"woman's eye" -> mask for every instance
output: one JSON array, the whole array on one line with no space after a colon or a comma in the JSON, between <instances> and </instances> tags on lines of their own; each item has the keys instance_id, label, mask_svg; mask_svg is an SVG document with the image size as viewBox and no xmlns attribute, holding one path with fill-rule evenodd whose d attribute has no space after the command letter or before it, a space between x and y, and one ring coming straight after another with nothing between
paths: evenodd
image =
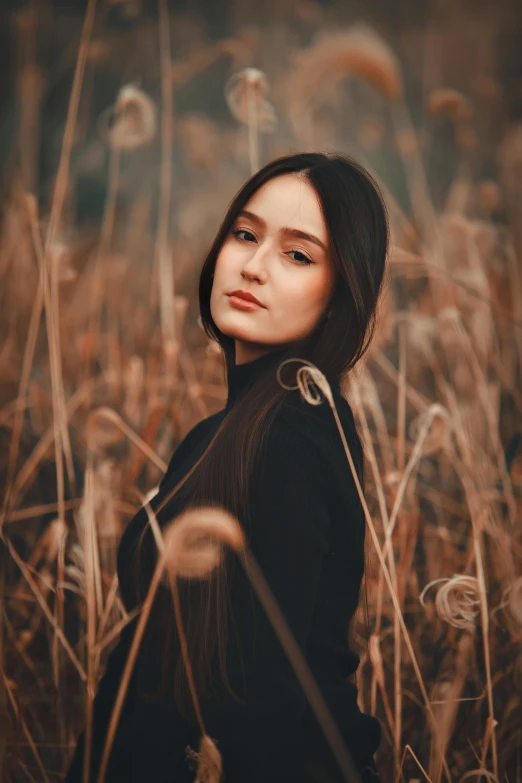
<instances>
[{"instance_id":1,"label":"woman's eye","mask_svg":"<svg viewBox=\"0 0 522 783\"><path fill-rule=\"evenodd\" d=\"M294 259L300 264L306 265L310 264L315 263L305 255L299 251L289 251L288 254L294 253L302 258L298 259Z\"/></svg>"},{"instance_id":2,"label":"woman's eye","mask_svg":"<svg viewBox=\"0 0 522 783\"><path fill-rule=\"evenodd\" d=\"M237 229L232 232L235 237L242 241L251 241L250 239L246 239L238 235L242 234L247 234L255 240L255 238L253 234L247 230L241 229Z\"/></svg>"},{"instance_id":3,"label":"woman's eye","mask_svg":"<svg viewBox=\"0 0 522 783\"><path fill-rule=\"evenodd\" d=\"M256 241L255 235L251 232L245 229L236 229L231 232L239 241L248 242ZM293 250L295 251L288 251L287 255L291 256L292 253L300 257L294 259L298 264L305 265L309 265L315 263L301 252ZM242 234L248 237L240 236Z\"/></svg>"}]
</instances>

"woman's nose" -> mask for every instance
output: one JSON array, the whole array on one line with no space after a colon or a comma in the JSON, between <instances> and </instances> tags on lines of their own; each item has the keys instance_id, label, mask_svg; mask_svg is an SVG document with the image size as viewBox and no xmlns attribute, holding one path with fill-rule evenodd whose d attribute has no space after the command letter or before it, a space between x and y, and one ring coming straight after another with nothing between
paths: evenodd
<instances>
[{"instance_id":1,"label":"woman's nose","mask_svg":"<svg viewBox=\"0 0 522 783\"><path fill-rule=\"evenodd\" d=\"M250 278L256 278L262 280L266 280L266 268L268 252L268 249L258 246L255 251L250 257L243 267L243 273Z\"/></svg>"}]
</instances>

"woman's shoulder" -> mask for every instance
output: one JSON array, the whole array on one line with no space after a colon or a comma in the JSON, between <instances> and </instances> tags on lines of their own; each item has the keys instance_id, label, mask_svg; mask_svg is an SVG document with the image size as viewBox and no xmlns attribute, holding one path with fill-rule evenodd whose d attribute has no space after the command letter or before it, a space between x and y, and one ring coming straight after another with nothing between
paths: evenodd
<instances>
[{"instance_id":1,"label":"woman's shoulder","mask_svg":"<svg viewBox=\"0 0 522 783\"><path fill-rule=\"evenodd\" d=\"M174 473L184 462L189 456L198 443L208 436L208 434L216 430L223 417L223 411L219 411L197 422L185 435L175 448L168 465L167 469L160 482L159 488L169 481Z\"/></svg>"},{"instance_id":2,"label":"woman's shoulder","mask_svg":"<svg viewBox=\"0 0 522 783\"><path fill-rule=\"evenodd\" d=\"M343 492L356 490L343 442L343 437L350 452L360 480L362 483L364 460L363 449L350 404L339 389L332 388L334 410L322 392L317 392L321 399L320 404L315 405L307 401L298 389L289 392L278 410L272 425L272 435L266 447L279 457L278 462L282 464L285 458L294 465L312 461L331 489L333 485Z\"/></svg>"},{"instance_id":3,"label":"woman's shoulder","mask_svg":"<svg viewBox=\"0 0 522 783\"><path fill-rule=\"evenodd\" d=\"M210 415L196 422L183 438L178 445L176 451L191 447L192 445L206 435L208 431L212 430L215 426L219 424L223 417L224 411L220 411Z\"/></svg>"},{"instance_id":4,"label":"woman's shoulder","mask_svg":"<svg viewBox=\"0 0 522 783\"><path fill-rule=\"evenodd\" d=\"M278 413L277 419L281 426L292 429L296 434L314 444L322 451L332 451L332 456L341 449L344 453L341 430L350 448L354 446L358 454L362 454L362 445L351 406L348 400L338 388L331 386L333 407L322 391L315 388L312 396L320 399L319 404L314 404L306 399L299 389L293 390L287 395Z\"/></svg>"}]
</instances>

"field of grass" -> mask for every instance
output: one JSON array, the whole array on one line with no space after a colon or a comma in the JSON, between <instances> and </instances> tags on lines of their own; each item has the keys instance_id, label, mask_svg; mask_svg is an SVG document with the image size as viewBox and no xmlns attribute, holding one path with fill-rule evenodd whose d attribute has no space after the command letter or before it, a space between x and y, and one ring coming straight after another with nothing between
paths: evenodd
<instances>
[{"instance_id":1,"label":"field of grass","mask_svg":"<svg viewBox=\"0 0 522 783\"><path fill-rule=\"evenodd\" d=\"M357 616L360 707L380 718L384 735L377 759L383 782L484 780L515 783L522 778L522 262L522 124L513 119L513 96L521 86L499 78L503 36L520 18L509 3L477 7L474 17L440 2L429 19L397 10L397 20L355 17L342 2L228 3L224 34L212 28L198 4L183 12L159 3L88 1L83 12L67 13L51 3L28 2L6 16L15 62L8 87L14 109L4 156L0 249L0 561L0 781L61 781L108 654L127 618L116 588L116 548L123 529L160 478L175 447L197 421L223 408L226 392L219 349L207 340L198 320L197 281L206 250L230 199L251 172L279 154L300 150L339 150L354 155L376 175L386 194L392 225L390 276L374 341L364 360L344 383L365 446L370 639L361 606Z\"/></svg>"}]
</instances>

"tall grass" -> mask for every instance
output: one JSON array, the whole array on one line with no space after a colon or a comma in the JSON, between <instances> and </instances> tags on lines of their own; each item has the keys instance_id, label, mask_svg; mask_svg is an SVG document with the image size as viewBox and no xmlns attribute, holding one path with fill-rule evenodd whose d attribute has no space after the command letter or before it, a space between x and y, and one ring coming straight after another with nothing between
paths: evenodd
<instances>
[{"instance_id":1,"label":"tall grass","mask_svg":"<svg viewBox=\"0 0 522 783\"><path fill-rule=\"evenodd\" d=\"M114 555L123 529L159 479L174 448L194 422L221 408L226 397L218 350L205 339L197 319L197 276L207 242L235 188L266 159L295 148L341 148L361 158L383 183L392 216L391 285L383 299L378 330L368 355L342 389L353 406L366 453L366 492L363 496L346 443L347 463L363 503L372 556L367 575L371 638L365 643L362 606L357 613L360 707L380 717L384 738L377 758L383 780L518 780L521 760L522 540L520 531L522 308L518 214L521 186L514 173L521 158L520 133L506 125L496 179L481 180L481 162L496 151L485 146L478 129L495 90L456 90L446 83L427 84L420 131L409 106L408 79L395 49L368 26L341 27L334 14L302 13L303 37L298 43L290 18L213 43L197 35L201 20L169 15L167 3L159 0L157 20L142 19L133 46L143 40L143 71L154 75L147 84L115 88L111 128L90 139L90 128L105 125L107 115L91 117L93 75L119 64L99 8L90 0L79 37L52 198L40 204L31 189L37 178L33 128L41 126L45 79L38 90L22 79L20 98L28 102L20 116L21 175L14 159L0 235L0 367L3 498L0 639L0 761L5 780L54 780L63 776L77 733L85 723L89 742L93 696L109 650L123 627L139 612L127 615L118 594ZM72 207L81 167L82 137L109 162L105 206L95 237L83 227ZM230 121L177 111L177 100L205 70L219 69L228 58L229 75L222 80L223 104L231 109ZM343 745L267 591L254 568L257 589L340 760ZM44 34L50 21L34 9L18 40L31 36L23 63L36 70L34 36ZM444 190L430 166L444 123L452 171ZM201 724L200 774L220 778L219 754ZM272 43L275 36L296 54L286 60ZM184 48L182 24L195 36L192 46ZM154 100L162 94L157 137ZM313 27L320 16L324 26L314 38ZM340 763L350 780L350 760ZM169 574L174 597L176 567Z\"/></svg>"}]
</instances>

